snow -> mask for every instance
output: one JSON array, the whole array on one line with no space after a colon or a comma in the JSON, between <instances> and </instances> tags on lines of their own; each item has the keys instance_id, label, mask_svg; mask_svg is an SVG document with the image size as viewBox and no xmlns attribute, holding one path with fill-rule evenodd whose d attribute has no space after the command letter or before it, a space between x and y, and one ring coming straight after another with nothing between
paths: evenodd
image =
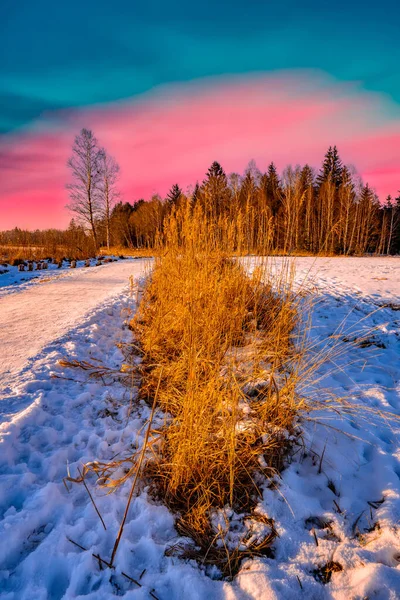
<instances>
[{"instance_id":1,"label":"snow","mask_svg":"<svg viewBox=\"0 0 400 600\"><path fill-rule=\"evenodd\" d=\"M63 260L60 270L56 264L48 263L47 269L36 270L36 262L35 264L35 270L30 271L26 270L19 272L17 266L12 266L6 263L0 264L0 298L11 293L19 292L22 290L37 284L53 280L72 276L76 271L70 268L70 261ZM85 261L77 261L77 269L83 268ZM96 259L90 259L91 266L95 265L97 261Z\"/></svg>"},{"instance_id":2,"label":"snow","mask_svg":"<svg viewBox=\"0 0 400 600\"><path fill-rule=\"evenodd\" d=\"M80 322L87 312L99 305L111 295L118 295L126 285L130 275L141 273L144 267L144 260L126 260L116 263L105 264L94 268L81 268L65 270L61 275L57 270L39 271L42 275L39 279L18 285L3 286L3 295L0 299L0 347L2 351L2 359L0 363L0 413L4 393L8 394L14 387L14 376L23 368L29 371L30 367L29 360L38 355L47 344L55 340Z\"/></svg>"},{"instance_id":3,"label":"snow","mask_svg":"<svg viewBox=\"0 0 400 600\"><path fill-rule=\"evenodd\" d=\"M320 368L321 388L330 388L360 409L346 418L320 410L304 422L304 447L297 452L274 487L265 487L259 509L273 519L279 535L274 544L275 557L246 561L234 582L211 580L197 564L164 555L165 549L178 541L173 515L163 506L150 499L145 488L133 500L113 570L100 566L93 553L109 560L129 491L130 483L107 495L90 476L87 483L106 525L105 531L83 485L68 483L69 493L62 482L69 471L74 478L84 462L126 456L133 446L142 444L149 407L131 397L120 376L105 376L103 380L88 377L88 373L56 364L62 358L98 362L118 371L125 360L123 343L132 339L125 323L135 309L135 295L129 290L128 276L141 277L147 265L142 261L114 263L97 269L78 270L54 281L28 286L0 300L1 372L9 371L1 385L3 422L0 426L0 597L9 600L80 598L107 600L117 595L136 600L156 597L161 600L196 599L258 600L307 598L344 600L369 598L379 600L400 598L400 445L399 441L400 391L400 258L296 258L298 286L312 290L316 297L312 319L312 339L322 344L335 332L346 352ZM333 573L330 582L324 585L316 572L332 560L344 569ZM365 346L343 341L357 334L369 341ZM15 344L15 358L5 358L5 343ZM32 312L30 323L23 318L28 306ZM122 575L122 571L140 583L141 588ZM15 316L15 323L10 324L4 314ZM69 538L88 550L82 551ZM283 259L273 259L278 268Z\"/></svg>"}]
</instances>

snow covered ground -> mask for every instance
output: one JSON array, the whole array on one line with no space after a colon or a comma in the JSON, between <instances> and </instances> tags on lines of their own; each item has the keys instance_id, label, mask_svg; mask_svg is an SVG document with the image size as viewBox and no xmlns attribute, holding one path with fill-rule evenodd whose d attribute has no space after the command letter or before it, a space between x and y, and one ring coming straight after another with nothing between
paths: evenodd
<instances>
[{"instance_id":1,"label":"snow covered ground","mask_svg":"<svg viewBox=\"0 0 400 600\"><path fill-rule=\"evenodd\" d=\"M273 518L280 537L274 542L275 557L248 561L234 582L211 580L198 565L163 555L167 546L178 541L173 517L166 508L150 500L144 489L132 504L113 571L99 564L93 554L109 559L129 490L129 484L109 495L95 485L93 477L87 483L105 523L104 528L83 485L68 483L69 493L62 481L68 471L75 477L84 462L96 459L105 461L126 454L144 439L143 426L150 413L146 405L131 401L131 391L112 373L101 380L89 378L88 372L58 366L57 361L64 357L103 364L118 371L124 361L124 344L132 339L125 322L135 309L135 294L129 293L128 275L141 276L144 266L142 261L114 263L90 272L86 271L15 293L0 300L0 368L12 374L1 384L3 423L0 427L0 597L9 600L78 598L109 599L117 595L127 598L169 600L194 599L261 600L276 599L400 599L400 424L393 415L400 415L400 258L301 258L296 260L299 285L306 276L308 289L316 285L312 336L322 342L335 333L346 353L320 368L321 385L366 408L344 420L340 415L312 414L315 419L304 423L304 449L300 447L275 488L265 488L260 508ZM2 315L25 296L34 314L43 315L33 324L11 325ZM20 349L11 361L5 357L6 342ZM54 314L61 318L54 330L48 324ZM360 344L349 342L361 333L365 336ZM18 337L25 330L26 353ZM74 318L61 324L69 311ZM368 410L381 410L382 419ZM13 314L21 322L21 310Z\"/></svg>"},{"instance_id":2,"label":"snow covered ground","mask_svg":"<svg viewBox=\"0 0 400 600\"><path fill-rule=\"evenodd\" d=\"M19 381L21 371L29 373L31 369L30 359L36 358L45 346L59 337L81 322L87 312L102 304L108 297L118 295L127 284L131 275L135 276L143 271L145 260L125 260L117 263L105 264L94 268L64 269L61 273L57 270L39 271L41 275L38 279L6 285L2 288L3 294L0 298L0 348L1 352L0 371L0 415L4 410L4 394L8 398Z\"/></svg>"},{"instance_id":3,"label":"snow covered ground","mask_svg":"<svg viewBox=\"0 0 400 600\"><path fill-rule=\"evenodd\" d=\"M72 276L77 270L71 269L69 261L64 260L60 269L57 264L48 263L47 269L36 270L36 261L34 264L34 270L30 271L26 269L23 271L19 271L17 266L13 266L5 263L0 264L0 298L11 293L15 293L39 283L43 283L48 281ZM79 260L76 267L79 270L84 267L85 261ZM97 261L96 259L90 259L91 266L95 265Z\"/></svg>"},{"instance_id":4,"label":"snow covered ground","mask_svg":"<svg viewBox=\"0 0 400 600\"><path fill-rule=\"evenodd\" d=\"M47 269L36 270L36 261L34 264L35 270L29 271L25 269L25 271L18 271L18 268L5 263L0 264L0 298L14 293L18 293L24 290L49 281L54 281L67 278L75 278L77 273L84 269L85 271L85 260L80 260L76 261L76 269L70 269L70 260L63 260L61 268L58 265L45 261L40 262L47 262ZM89 259L91 268L96 266L97 261L96 257ZM108 260L111 258L115 261L122 260L121 258L111 257L102 257ZM136 260L130 257L125 257L125 260ZM105 266L105 262L100 266Z\"/></svg>"}]
</instances>

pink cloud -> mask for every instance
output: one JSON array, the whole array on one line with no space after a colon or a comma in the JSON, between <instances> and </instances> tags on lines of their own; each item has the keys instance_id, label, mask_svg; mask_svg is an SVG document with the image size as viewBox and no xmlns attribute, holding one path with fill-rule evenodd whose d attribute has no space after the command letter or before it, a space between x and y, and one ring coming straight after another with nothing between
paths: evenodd
<instances>
[{"instance_id":1,"label":"pink cloud","mask_svg":"<svg viewBox=\"0 0 400 600\"><path fill-rule=\"evenodd\" d=\"M93 128L99 140L117 159L121 166L121 188L126 202L158 192L163 196L174 182L178 182L183 188L202 179L211 161L218 160L226 170L242 172L250 159L255 159L260 169L264 170L272 159L281 170L286 164L306 163L318 168L328 145L336 144L344 161L355 165L361 176L375 188L381 197L396 193L400 185L400 112L390 118L384 114L395 114L395 109L385 97L360 91L352 84L341 85L326 77L312 72L296 73L288 72L272 76L255 75L244 77L211 79L201 82L169 86L130 102L120 103L100 108L84 109L53 115L51 122L44 119L30 131L7 137L0 141L0 230L17 225L30 228L67 225L70 215L63 209L68 200L64 186L68 178L66 162L74 136L82 126Z\"/></svg>"}]
</instances>

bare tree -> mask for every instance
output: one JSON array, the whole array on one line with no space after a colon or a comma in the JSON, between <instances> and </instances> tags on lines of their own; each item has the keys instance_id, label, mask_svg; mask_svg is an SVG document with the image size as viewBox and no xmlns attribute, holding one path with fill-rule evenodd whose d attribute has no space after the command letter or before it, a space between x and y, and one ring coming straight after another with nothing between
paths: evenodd
<instances>
[{"instance_id":1,"label":"bare tree","mask_svg":"<svg viewBox=\"0 0 400 600\"><path fill-rule=\"evenodd\" d=\"M101 211L105 222L106 228L107 248L110 249L111 212L113 207L120 195L116 186L119 174L120 168L115 159L107 153L105 149L100 150L100 158L101 180L99 185L98 194Z\"/></svg>"},{"instance_id":2,"label":"bare tree","mask_svg":"<svg viewBox=\"0 0 400 600\"><path fill-rule=\"evenodd\" d=\"M282 179L283 190L282 199L282 207L284 230L284 239L283 248L285 253L290 252L298 248L300 235L300 219L306 194L303 188L302 172L299 166L293 167L289 165L284 171Z\"/></svg>"},{"instance_id":3,"label":"bare tree","mask_svg":"<svg viewBox=\"0 0 400 600\"><path fill-rule=\"evenodd\" d=\"M92 131L84 128L76 137L72 149L72 155L67 162L72 174L72 182L67 185L71 202L67 207L78 216L79 220L90 228L96 250L98 247L98 241L96 227L96 220L100 214L99 205L98 191L102 176L101 165L102 152L98 149L98 143Z\"/></svg>"}]
</instances>

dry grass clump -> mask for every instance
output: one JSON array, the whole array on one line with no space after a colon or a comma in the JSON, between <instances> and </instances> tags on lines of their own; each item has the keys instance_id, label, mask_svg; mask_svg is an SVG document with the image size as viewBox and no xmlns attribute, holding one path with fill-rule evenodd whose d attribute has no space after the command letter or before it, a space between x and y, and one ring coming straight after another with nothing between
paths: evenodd
<instances>
[{"instance_id":1,"label":"dry grass clump","mask_svg":"<svg viewBox=\"0 0 400 600\"><path fill-rule=\"evenodd\" d=\"M162 256L157 258L139 310L131 324L143 353L143 378L141 394L151 404L158 387L157 402L166 416L158 449L153 448L154 458L146 463L145 474L151 479L153 492L180 515L176 525L182 535L190 537L196 544L182 554L189 557L195 555L207 564L217 564L224 575L236 572L243 557L266 552L276 535L271 522L261 538L251 542L245 530L235 541L228 542L230 524L222 531L215 528L212 517L213 511L230 509L252 520L252 528L261 518L252 514L259 495L259 485L278 471L296 433L296 417L301 400L297 398L292 373L285 366L296 358L291 339L297 316L297 308L287 281L280 280L278 292L267 275L266 265L257 267L250 276L241 262L231 258L223 241L229 239L229 229L221 237L221 221L217 230L205 215L195 210L174 215L165 227Z\"/></svg>"},{"instance_id":2,"label":"dry grass clump","mask_svg":"<svg viewBox=\"0 0 400 600\"><path fill-rule=\"evenodd\" d=\"M225 527L212 528L210 522L206 523L206 528L201 531L197 531L189 520L182 516L177 523L177 529L182 536L191 540L191 544L181 542L169 547L166 552L166 556L180 556L187 559L193 559L204 565L218 569L222 576L231 578L238 573L243 559L263 556L272 557L273 553L271 547L277 535L272 520L263 515L252 515L252 518L242 518L239 523L241 530L240 536L233 540L233 545L229 539L229 531L232 527L232 523L226 518L227 523ZM233 525L237 527L237 522Z\"/></svg>"},{"instance_id":3,"label":"dry grass clump","mask_svg":"<svg viewBox=\"0 0 400 600\"><path fill-rule=\"evenodd\" d=\"M345 351L342 345L344 321L322 347L308 338L310 323L304 323L302 289L294 290L294 275L287 261L278 271L266 260L242 258L242 250L246 245L240 225L208 214L199 207L186 204L172 214L160 233L152 272L148 278L139 309L131 323L136 338L133 347L141 353L141 362L130 370L121 369L121 373L140 380L140 395L152 408L143 443L134 445L126 457L87 464L79 477L68 481L82 482L89 471L96 472L98 484L112 490L130 479L132 483L125 511L108 565L113 565L127 518L132 497L141 480L147 483L153 496L166 503L177 516L176 528L182 539L167 550L167 554L196 560L212 574L231 578L237 573L244 558L271 555L276 532L272 521L258 502L261 490L282 468L289 451L301 435L299 420L319 422L307 413L326 408L345 415L368 415L368 409L335 397L329 390L321 390L319 383L327 374L316 375L318 367L330 360L336 370L335 360ZM333 573L342 566L331 561L313 571L317 580L328 584ZM64 366L83 368L94 378L111 374L99 364L64 362ZM319 473L324 457L325 448L320 456ZM327 485L336 494L333 481Z\"/></svg>"}]
</instances>

